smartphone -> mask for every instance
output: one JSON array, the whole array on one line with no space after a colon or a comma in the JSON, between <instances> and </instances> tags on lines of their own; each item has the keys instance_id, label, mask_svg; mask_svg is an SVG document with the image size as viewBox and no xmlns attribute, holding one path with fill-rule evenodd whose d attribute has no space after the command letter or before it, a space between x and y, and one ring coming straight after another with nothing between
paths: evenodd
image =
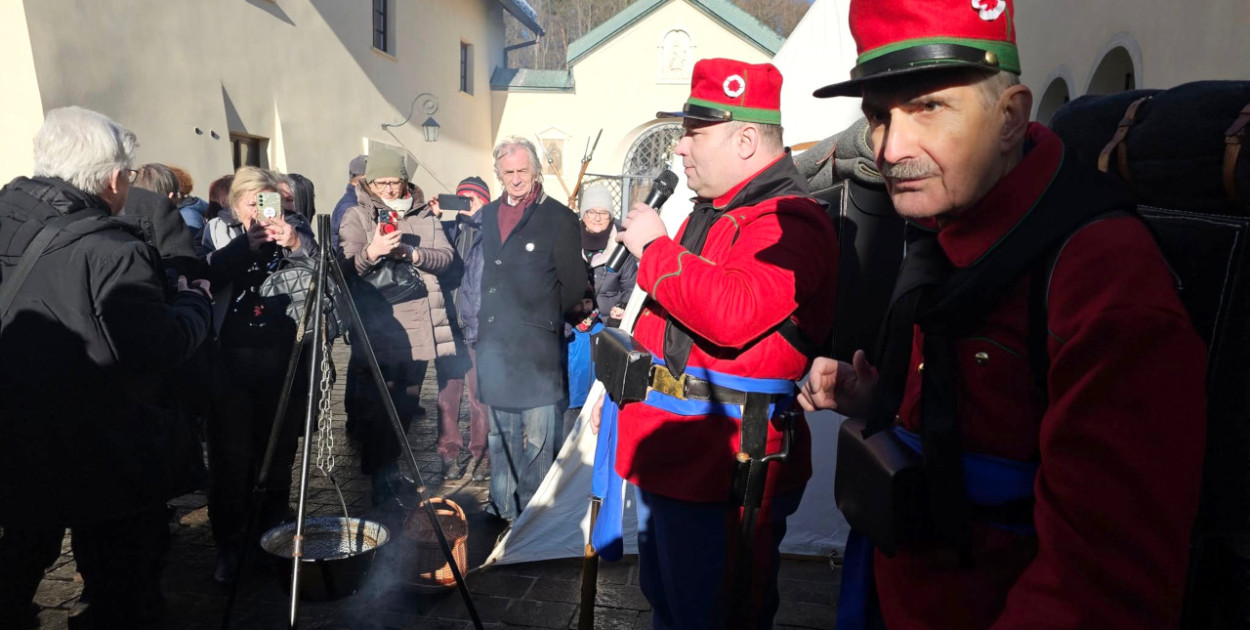
<instances>
[{"instance_id":1,"label":"smartphone","mask_svg":"<svg viewBox=\"0 0 1250 630\"><path fill-rule=\"evenodd\" d=\"M470 209L470 198L466 196L447 194L438 194L438 203L440 210L458 211L462 210L466 211Z\"/></svg>"},{"instance_id":2,"label":"smartphone","mask_svg":"<svg viewBox=\"0 0 1250 630\"><path fill-rule=\"evenodd\" d=\"M377 222L380 227L383 234L389 234L393 232L397 229L397 217L395 212L390 210L383 210L378 212L377 217Z\"/></svg>"},{"instance_id":3,"label":"smartphone","mask_svg":"<svg viewBox=\"0 0 1250 630\"><path fill-rule=\"evenodd\" d=\"M262 220L268 220L275 219L281 216L282 210L282 201L280 193L276 192L262 192L257 195L257 217Z\"/></svg>"}]
</instances>

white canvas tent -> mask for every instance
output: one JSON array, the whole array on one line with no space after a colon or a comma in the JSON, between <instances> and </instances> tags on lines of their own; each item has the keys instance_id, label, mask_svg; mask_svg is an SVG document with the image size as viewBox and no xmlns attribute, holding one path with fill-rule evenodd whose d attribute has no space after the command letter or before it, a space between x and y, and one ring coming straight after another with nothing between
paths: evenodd
<instances>
[{"instance_id":1,"label":"white canvas tent","mask_svg":"<svg viewBox=\"0 0 1250 630\"><path fill-rule=\"evenodd\" d=\"M814 89L848 79L856 57L856 47L848 28L849 0L816 0L774 57L773 63L782 72L783 82L781 101L785 143L792 145L822 140L846 128L861 116L859 99L844 97L820 100L812 96Z\"/></svg>"},{"instance_id":2,"label":"white canvas tent","mask_svg":"<svg viewBox=\"0 0 1250 630\"><path fill-rule=\"evenodd\" d=\"M575 429L561 449L553 466L528 506L514 522L512 528L497 545L485 564L508 564L581 556L589 531L589 500L597 436L586 427L591 405L603 395L602 384L596 383ZM799 509L788 521L788 531L782 546L782 553L802 555L825 556L844 547L848 526L834 506L833 478L837 431L841 418L830 411L807 415L812 434L813 474ZM681 167L675 169L681 179L677 191L660 212L671 234L675 233L691 210L693 194L686 186ZM624 530L625 554L636 554L636 522L631 492L627 492ZM636 290L628 307L625 322L633 321L645 298L642 290Z\"/></svg>"}]
</instances>

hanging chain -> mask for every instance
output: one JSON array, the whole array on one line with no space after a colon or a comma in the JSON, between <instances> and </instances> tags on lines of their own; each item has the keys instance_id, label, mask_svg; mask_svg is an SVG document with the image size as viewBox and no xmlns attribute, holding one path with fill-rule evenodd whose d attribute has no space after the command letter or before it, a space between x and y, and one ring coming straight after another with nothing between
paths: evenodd
<instances>
[{"instance_id":1,"label":"hanging chain","mask_svg":"<svg viewBox=\"0 0 1250 630\"><path fill-rule=\"evenodd\" d=\"M322 344L322 352L320 388L320 398L318 424L316 465L328 478L336 465L334 434L332 429L333 415L331 407L331 381L332 363L330 355L330 346L327 327L323 326L319 336Z\"/></svg>"}]
</instances>

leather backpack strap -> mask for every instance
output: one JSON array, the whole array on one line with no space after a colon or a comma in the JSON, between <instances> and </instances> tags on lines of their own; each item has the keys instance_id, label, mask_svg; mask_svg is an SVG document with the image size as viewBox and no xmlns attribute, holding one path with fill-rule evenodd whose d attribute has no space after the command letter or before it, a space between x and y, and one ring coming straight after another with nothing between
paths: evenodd
<instances>
[{"instance_id":1,"label":"leather backpack strap","mask_svg":"<svg viewBox=\"0 0 1250 630\"><path fill-rule=\"evenodd\" d=\"M1223 181L1226 194L1230 202L1235 202L1237 197L1236 182L1236 167L1247 124L1250 123L1250 104L1247 104L1240 112L1239 116L1225 132L1225 148L1223 168Z\"/></svg>"},{"instance_id":2,"label":"leather backpack strap","mask_svg":"<svg viewBox=\"0 0 1250 630\"><path fill-rule=\"evenodd\" d=\"M1118 168L1122 179L1126 182L1131 181L1131 175L1128 165L1127 149L1124 141L1130 129L1136 122L1136 117L1140 107L1153 96L1146 96L1132 102L1126 110L1125 115L1118 124L1114 135L1101 151L1098 158L1098 170L1104 173L1109 172L1111 152L1116 152Z\"/></svg>"}]
</instances>

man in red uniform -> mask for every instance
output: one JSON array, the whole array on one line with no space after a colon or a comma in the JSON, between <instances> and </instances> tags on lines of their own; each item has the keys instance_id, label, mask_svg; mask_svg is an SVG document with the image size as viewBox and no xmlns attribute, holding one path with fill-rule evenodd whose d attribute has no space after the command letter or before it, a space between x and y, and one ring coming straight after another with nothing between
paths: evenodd
<instances>
[{"instance_id":1,"label":"man in red uniform","mask_svg":"<svg viewBox=\"0 0 1250 630\"><path fill-rule=\"evenodd\" d=\"M741 505L731 495L746 394L767 398L760 424L768 424L768 452L780 451L783 436L770 419L793 406L794 382L803 376L812 359L795 347L805 340L824 341L831 331L838 250L832 223L820 204L808 197L808 189L783 144L780 123L780 72L770 64L752 65L728 59L706 59L694 65L691 95L681 112L659 116L682 116L685 134L677 146L690 187L698 196L694 210L675 238L669 238L655 209L635 203L618 238L640 261L637 282L650 296L634 328L636 338L655 358L648 398L621 408L615 471L638 487L640 585L654 609L654 628L770 627L777 608L776 557L787 517L796 510L810 472L810 444L806 425L798 418L788 461L770 463L754 543L750 609L745 618L728 619L733 544Z\"/></svg>"},{"instance_id":2,"label":"man in red uniform","mask_svg":"<svg viewBox=\"0 0 1250 630\"><path fill-rule=\"evenodd\" d=\"M1179 300L1171 273L1145 225L1130 214L1118 186L1077 163L1049 129L1028 121L1033 97L1020 83L1010 0L935 0L931 3L852 0L849 22L861 53L849 81L817 90L816 96L862 96L878 164L898 213L910 221L911 239L889 318L879 374L858 352L851 364L818 358L799 398L806 409L834 408L850 416L876 420L923 457L936 544L904 547L892 555L865 553L874 574L846 569L838 630L857 627L848 593L875 584L884 624L892 630L968 628L1176 628L1182 601L1191 525L1195 518L1205 431L1205 350ZM1012 478L1022 480L1019 494L992 498L992 486ZM978 283L1009 268L1021 270L989 290ZM926 282L913 280L921 268L937 272L919 294L907 293ZM1025 500L1022 523L999 508Z\"/></svg>"}]
</instances>

